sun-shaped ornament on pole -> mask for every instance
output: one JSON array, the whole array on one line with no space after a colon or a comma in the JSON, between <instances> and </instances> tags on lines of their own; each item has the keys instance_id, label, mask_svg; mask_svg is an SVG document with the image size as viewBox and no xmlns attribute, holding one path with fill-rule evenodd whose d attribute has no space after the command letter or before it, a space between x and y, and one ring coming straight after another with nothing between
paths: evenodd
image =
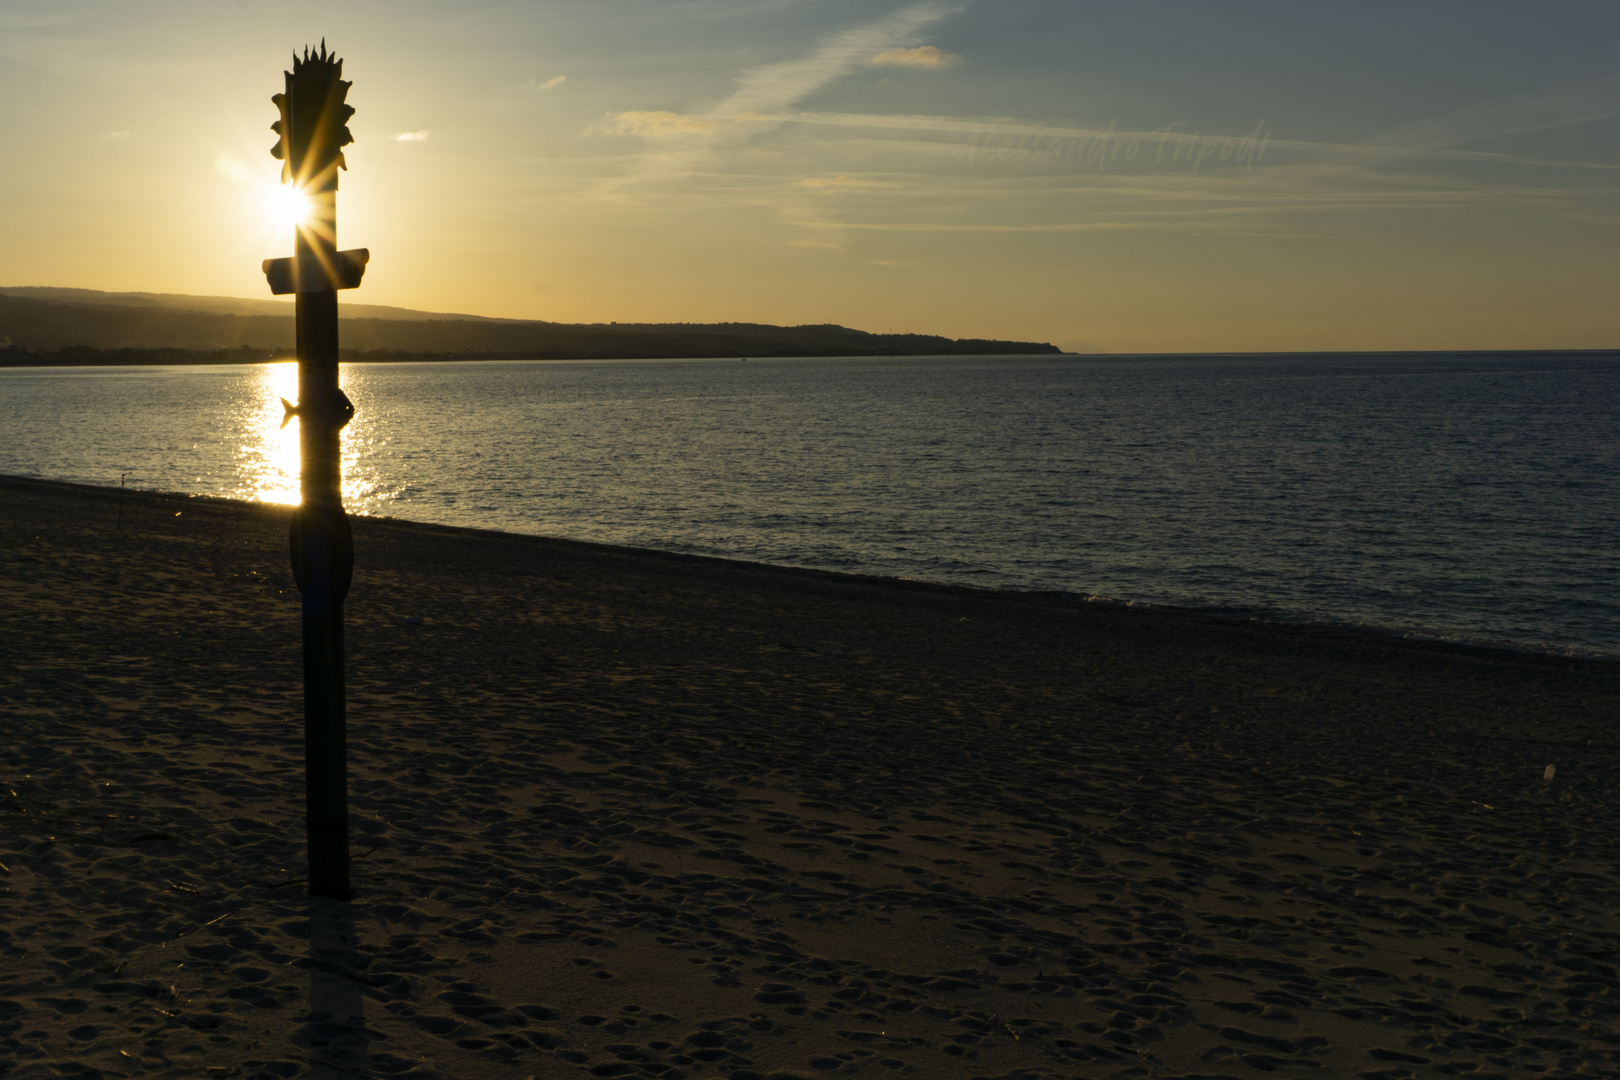
<instances>
[{"instance_id":1,"label":"sun-shaped ornament on pole","mask_svg":"<svg viewBox=\"0 0 1620 1080\"><path fill-rule=\"evenodd\" d=\"M311 210L297 228L294 258L265 260L263 267L274 295L358 288L369 258L367 249L336 252L336 197L339 170L348 169L342 149L354 141L347 123L356 110L344 100L353 83L341 80L342 60L327 52L323 38L318 54L306 49L302 58L294 54L293 70L285 73L285 91L271 97L281 116L271 127L279 137L270 154L282 162L282 183L291 185L308 199Z\"/></svg>"}]
</instances>

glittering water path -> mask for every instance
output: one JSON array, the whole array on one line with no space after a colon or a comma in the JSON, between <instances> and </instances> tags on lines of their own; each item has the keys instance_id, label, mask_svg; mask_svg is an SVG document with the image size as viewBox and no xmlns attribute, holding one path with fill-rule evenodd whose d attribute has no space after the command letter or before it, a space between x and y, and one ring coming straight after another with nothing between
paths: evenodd
<instances>
[{"instance_id":1,"label":"glittering water path","mask_svg":"<svg viewBox=\"0 0 1620 1080\"><path fill-rule=\"evenodd\" d=\"M1317 620L1620 657L1620 441L1620 363L1612 356L1338 356L1334 357L849 359L345 365L343 382L359 411L345 438L346 499L356 512L809 566L1015 588L1050 589L1276 618ZM0 371L0 471L115 486L124 471L134 486L284 501L296 498L296 423L281 431L279 396L294 396L291 365L192 368L15 369Z\"/></svg>"}]
</instances>

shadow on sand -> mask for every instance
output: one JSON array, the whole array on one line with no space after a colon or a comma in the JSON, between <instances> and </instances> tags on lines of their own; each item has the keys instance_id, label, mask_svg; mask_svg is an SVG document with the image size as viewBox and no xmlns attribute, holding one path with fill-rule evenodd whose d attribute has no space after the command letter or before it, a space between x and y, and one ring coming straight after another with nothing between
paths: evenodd
<instances>
[{"instance_id":1,"label":"shadow on sand","mask_svg":"<svg viewBox=\"0 0 1620 1080\"><path fill-rule=\"evenodd\" d=\"M356 932L349 904L319 897L309 897L309 1007L304 1024L293 1042L308 1052L312 1077L322 1080L371 1075L368 1048L372 1033L365 1028L361 977L359 973Z\"/></svg>"}]
</instances>

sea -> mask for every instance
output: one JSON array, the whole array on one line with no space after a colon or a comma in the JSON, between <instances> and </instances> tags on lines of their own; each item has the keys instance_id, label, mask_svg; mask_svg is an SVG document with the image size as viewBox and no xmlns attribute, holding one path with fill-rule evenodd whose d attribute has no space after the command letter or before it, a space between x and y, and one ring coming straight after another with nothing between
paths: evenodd
<instances>
[{"instance_id":1,"label":"sea","mask_svg":"<svg viewBox=\"0 0 1620 1080\"><path fill-rule=\"evenodd\" d=\"M1100 356L347 363L340 378L358 411L344 434L345 503L355 513L994 589L1060 592L1107 603L1177 606L1239 618L1368 628L1376 632L1620 660L1620 354ZM297 502L297 420L283 429L281 397L296 398L295 365L0 369L0 472L106 486Z\"/></svg>"}]
</instances>

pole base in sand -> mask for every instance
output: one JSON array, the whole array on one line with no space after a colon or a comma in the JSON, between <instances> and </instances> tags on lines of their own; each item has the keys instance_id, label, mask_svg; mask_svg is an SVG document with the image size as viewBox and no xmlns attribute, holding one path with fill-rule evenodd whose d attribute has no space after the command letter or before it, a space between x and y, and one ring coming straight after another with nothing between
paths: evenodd
<instances>
[{"instance_id":1,"label":"pole base in sand","mask_svg":"<svg viewBox=\"0 0 1620 1080\"><path fill-rule=\"evenodd\" d=\"M345 698L343 672L343 626L341 605L324 614L303 616L303 631L305 687L306 810L310 895L350 900L350 856L348 843Z\"/></svg>"}]
</instances>

